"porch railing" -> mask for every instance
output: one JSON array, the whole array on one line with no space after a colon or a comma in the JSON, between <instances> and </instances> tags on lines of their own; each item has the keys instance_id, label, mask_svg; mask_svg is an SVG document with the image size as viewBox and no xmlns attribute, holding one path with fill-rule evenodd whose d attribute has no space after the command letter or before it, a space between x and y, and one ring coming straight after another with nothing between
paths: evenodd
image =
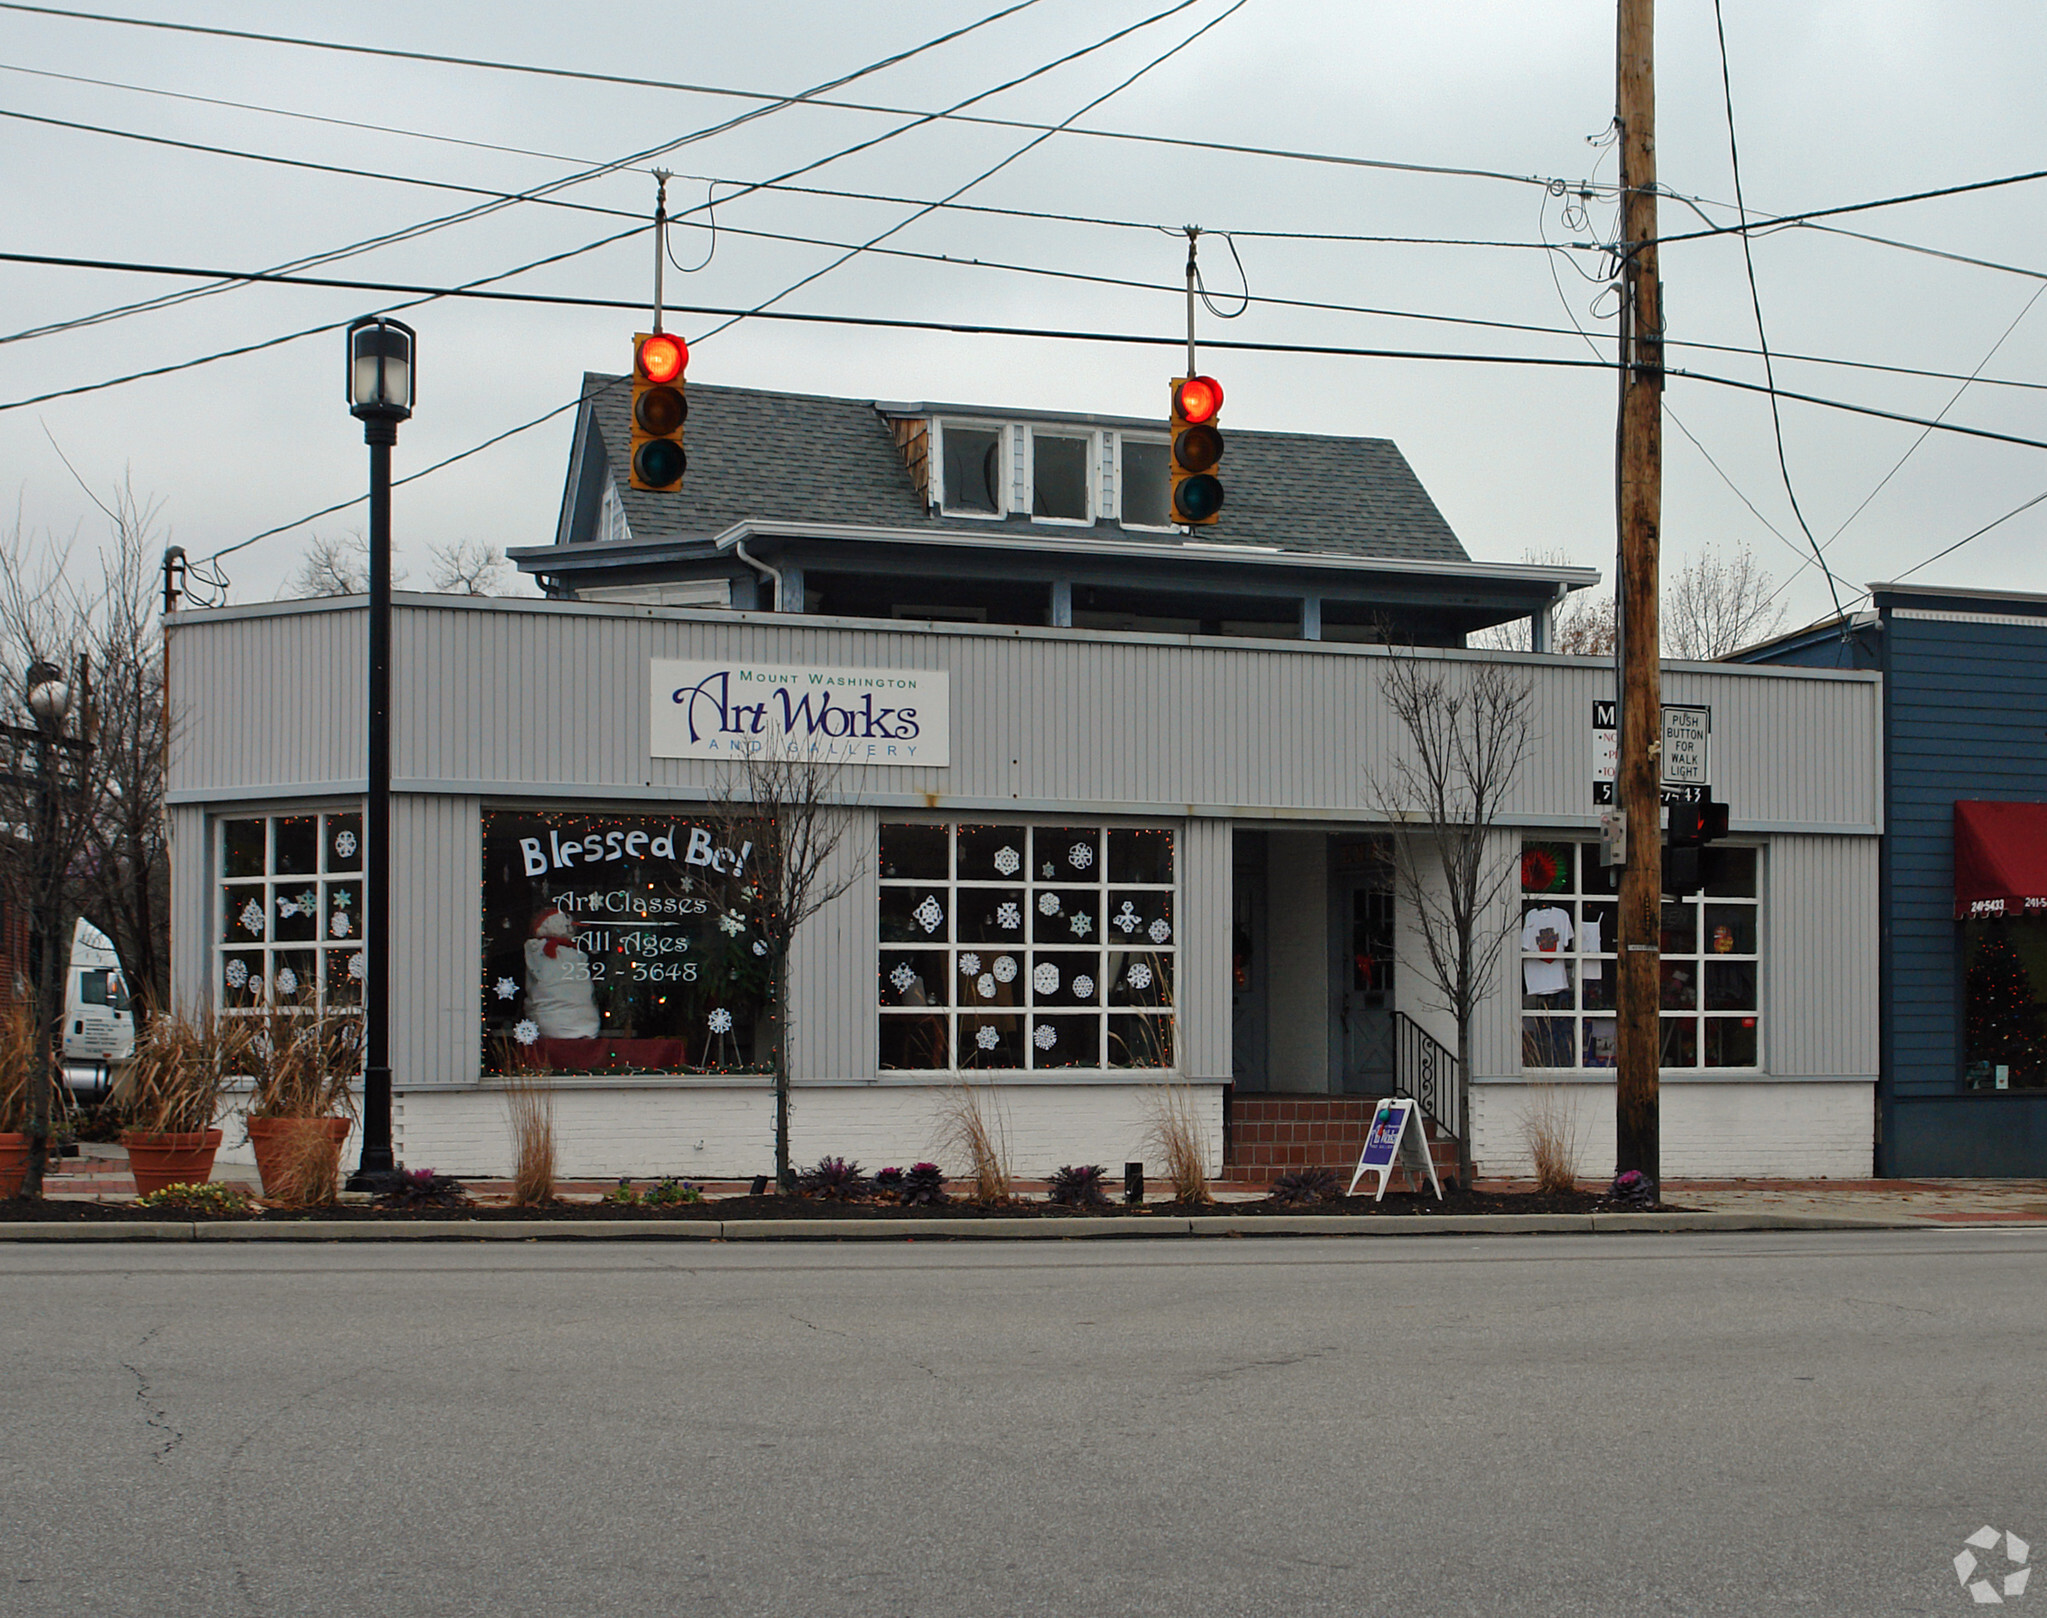
<instances>
[{"instance_id":1,"label":"porch railing","mask_svg":"<svg viewBox=\"0 0 2047 1618\"><path fill-rule=\"evenodd\" d=\"M1423 1110L1446 1134L1462 1136L1456 1056L1409 1016L1396 1010L1392 1015L1394 1053L1393 1076L1396 1091L1415 1100Z\"/></svg>"}]
</instances>

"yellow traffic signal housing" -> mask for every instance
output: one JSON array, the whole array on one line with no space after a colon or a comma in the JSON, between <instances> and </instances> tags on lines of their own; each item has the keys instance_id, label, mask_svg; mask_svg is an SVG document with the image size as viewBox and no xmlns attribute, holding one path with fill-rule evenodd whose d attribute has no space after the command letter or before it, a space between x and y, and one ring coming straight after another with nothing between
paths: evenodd
<instances>
[{"instance_id":1,"label":"yellow traffic signal housing","mask_svg":"<svg viewBox=\"0 0 2047 1618\"><path fill-rule=\"evenodd\" d=\"M630 487L639 491L664 492L680 490L687 466L683 440L688 410L683 376L688 362L688 346L672 333L635 334L634 365L632 373Z\"/></svg>"},{"instance_id":2,"label":"yellow traffic signal housing","mask_svg":"<svg viewBox=\"0 0 2047 1618\"><path fill-rule=\"evenodd\" d=\"M1224 391L1213 378L1202 376L1173 379L1171 413L1170 513L1175 524L1204 525L1216 523L1225 500L1221 480L1213 473L1224 453L1224 440L1217 424Z\"/></svg>"}]
</instances>

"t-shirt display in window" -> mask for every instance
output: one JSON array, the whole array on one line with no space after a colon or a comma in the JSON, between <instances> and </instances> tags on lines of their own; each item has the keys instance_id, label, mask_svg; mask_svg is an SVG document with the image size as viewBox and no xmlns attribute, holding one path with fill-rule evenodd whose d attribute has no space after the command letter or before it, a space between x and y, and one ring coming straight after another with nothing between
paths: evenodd
<instances>
[{"instance_id":1,"label":"t-shirt display in window","mask_svg":"<svg viewBox=\"0 0 2047 1618\"><path fill-rule=\"evenodd\" d=\"M1549 957L1570 950L1574 935L1573 924L1568 911L1555 906L1544 906L1525 913L1521 940L1522 950L1535 953L1524 962L1524 986L1526 994L1540 996L1563 992L1571 986L1568 969L1563 962Z\"/></svg>"}]
</instances>

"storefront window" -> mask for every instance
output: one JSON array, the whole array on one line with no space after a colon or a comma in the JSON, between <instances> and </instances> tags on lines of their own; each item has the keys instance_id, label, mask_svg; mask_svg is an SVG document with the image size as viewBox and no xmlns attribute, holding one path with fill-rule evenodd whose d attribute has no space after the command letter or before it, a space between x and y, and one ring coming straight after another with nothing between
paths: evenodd
<instances>
[{"instance_id":1,"label":"storefront window","mask_svg":"<svg viewBox=\"0 0 2047 1618\"><path fill-rule=\"evenodd\" d=\"M223 1009L251 1009L268 1004L355 1005L361 1001L365 967L361 813L353 810L223 819L217 822L217 909L214 928L215 992Z\"/></svg>"},{"instance_id":2,"label":"storefront window","mask_svg":"<svg viewBox=\"0 0 2047 1618\"><path fill-rule=\"evenodd\" d=\"M884 825L880 828L877 996L881 1068L941 1071L1155 1069L1175 1066L1173 1000L1176 955L1173 833L1167 829L960 823Z\"/></svg>"},{"instance_id":3,"label":"storefront window","mask_svg":"<svg viewBox=\"0 0 2047 1618\"><path fill-rule=\"evenodd\" d=\"M482 1070L489 1075L523 1071L709 1073L765 1071L771 1055L774 957L759 924L748 867L754 844L741 833L712 821L662 816L506 811L483 813Z\"/></svg>"},{"instance_id":4,"label":"storefront window","mask_svg":"<svg viewBox=\"0 0 2047 1618\"><path fill-rule=\"evenodd\" d=\"M2047 984L2047 918L2014 917L1969 921L1963 930L1966 971L1964 1025L1964 1084L1971 1090L2047 1089Z\"/></svg>"},{"instance_id":5,"label":"storefront window","mask_svg":"<svg viewBox=\"0 0 2047 1618\"><path fill-rule=\"evenodd\" d=\"M1610 1068L1615 1065L1617 972L1615 875L1599 865L1597 844L1532 840L1523 845L1519 942L1523 1023L1523 1064L1530 1068ZM1703 895L1662 905L1660 987L1662 1069L1759 1067L1759 850L1716 846L1702 855Z\"/></svg>"}]
</instances>

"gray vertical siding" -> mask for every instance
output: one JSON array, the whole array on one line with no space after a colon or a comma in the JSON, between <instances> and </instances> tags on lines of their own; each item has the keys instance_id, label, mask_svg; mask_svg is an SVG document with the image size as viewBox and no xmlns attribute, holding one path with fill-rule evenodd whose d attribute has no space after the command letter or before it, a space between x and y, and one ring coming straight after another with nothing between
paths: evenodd
<instances>
[{"instance_id":1,"label":"gray vertical siding","mask_svg":"<svg viewBox=\"0 0 2047 1618\"><path fill-rule=\"evenodd\" d=\"M1774 1076L1801 1077L1866 1076L1876 1074L1879 1060L1877 870L1876 840L1780 835L1766 849L1762 1003L1764 1068Z\"/></svg>"},{"instance_id":2,"label":"gray vertical siding","mask_svg":"<svg viewBox=\"0 0 2047 1618\"><path fill-rule=\"evenodd\" d=\"M398 1083L445 1083L476 1078L480 1057L481 995L479 960L482 863L479 803L475 798L404 794L393 803L392 936L392 1066Z\"/></svg>"},{"instance_id":3,"label":"gray vertical siding","mask_svg":"<svg viewBox=\"0 0 2047 1618\"><path fill-rule=\"evenodd\" d=\"M170 891L171 997L178 1006L197 1007L207 1000L210 980L210 946L213 941L211 882L210 822L204 806L186 804L170 811Z\"/></svg>"},{"instance_id":4,"label":"gray vertical siding","mask_svg":"<svg viewBox=\"0 0 2047 1618\"><path fill-rule=\"evenodd\" d=\"M406 1083L459 1083L477 1073L479 809L496 800L581 805L700 798L719 785L718 765L648 757L649 659L731 657L767 663L950 671L951 767L850 769L844 778L858 806L839 859L854 885L799 937L794 970L795 1072L815 1079L875 1073L875 829L882 815L1080 814L1141 819L1180 828L1181 1067L1194 1078L1230 1073L1232 824L1363 824L1376 818L1368 778L1385 770L1397 740L1378 695L1384 650L1326 643L1241 643L968 626L918 626L616 607L406 598L396 617L397 873L394 1061ZM1835 938L1845 897L1868 887L1879 810L1878 687L1872 676L1733 666L1678 666L1666 674L1666 696L1714 706L1713 779L1737 822L1779 834L1771 851L1771 1063L1787 1073L1868 1073L1858 947ZM300 605L181 615L174 638L173 697L185 725L170 777L179 847L174 879L181 988L203 982L208 912L204 817L208 807L318 798L361 788L365 617L359 606ZM1590 704L1611 692L1611 669L1582 659L1515 658L1533 684L1530 758L1506 818L1529 826L1591 829ZM1476 1027L1475 1073L1519 1073L1518 998L1495 986ZM1482 656L1425 653L1452 684L1470 679ZM1511 860L1521 832L1501 831L1500 858ZM1801 1006L1798 1027L1776 1007Z\"/></svg>"}]
</instances>

